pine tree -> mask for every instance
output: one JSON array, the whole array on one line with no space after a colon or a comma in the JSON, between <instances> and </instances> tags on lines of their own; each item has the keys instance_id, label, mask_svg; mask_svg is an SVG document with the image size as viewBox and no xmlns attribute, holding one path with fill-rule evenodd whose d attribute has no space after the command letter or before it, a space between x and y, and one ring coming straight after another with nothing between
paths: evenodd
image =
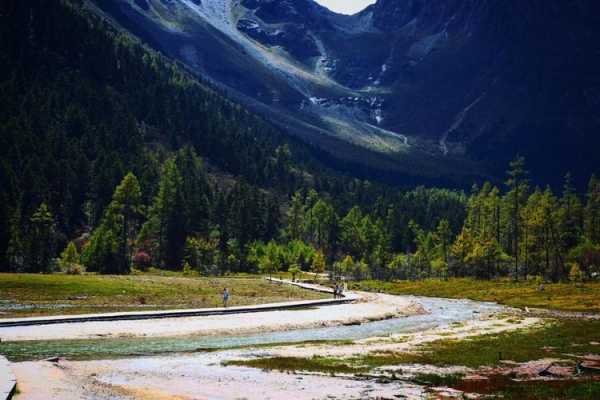
<instances>
[{"instance_id":1,"label":"pine tree","mask_svg":"<svg viewBox=\"0 0 600 400\"><path fill-rule=\"evenodd\" d=\"M131 242L136 238L141 217L143 213L141 200L142 194L139 183L135 175L130 172L125 176L121 182L116 188L106 214L104 224L115 233L115 236L119 237L120 259L123 266L119 269L126 273L130 270L131 266L132 250Z\"/></svg>"},{"instance_id":2,"label":"pine tree","mask_svg":"<svg viewBox=\"0 0 600 400\"><path fill-rule=\"evenodd\" d=\"M25 255L26 251L22 231L22 216L20 206L13 210L13 211L9 221L9 240L7 246L7 257L9 264L9 270L13 272L19 272L25 270Z\"/></svg>"},{"instance_id":3,"label":"pine tree","mask_svg":"<svg viewBox=\"0 0 600 400\"><path fill-rule=\"evenodd\" d=\"M561 210L560 211L560 234L563 244L567 248L575 247L580 242L583 231L583 210L581 202L575 191L575 188L573 187L570 174L566 174L563 189L562 198L560 201Z\"/></svg>"},{"instance_id":4,"label":"pine tree","mask_svg":"<svg viewBox=\"0 0 600 400\"><path fill-rule=\"evenodd\" d=\"M309 231L314 242L317 248L323 251L326 256L331 257L336 245L337 216L331 204L322 200L318 200L312 209L310 214L311 216L309 221Z\"/></svg>"},{"instance_id":5,"label":"pine tree","mask_svg":"<svg viewBox=\"0 0 600 400\"><path fill-rule=\"evenodd\" d=\"M512 254L514 258L514 279L518 281L519 267L520 245L519 244L522 226L521 208L528 189L527 173L525 170L525 161L523 157L517 157L515 160L511 161L507 172L508 178L506 183L509 190L507 194L508 204L510 211L510 227L512 242Z\"/></svg>"},{"instance_id":6,"label":"pine tree","mask_svg":"<svg viewBox=\"0 0 600 400\"><path fill-rule=\"evenodd\" d=\"M157 194L150 209L150 217L144 225L140 234L140 242L150 241L156 243L152 250L156 252L155 256L161 266L174 269L180 268L183 260L186 238L184 208L184 201L182 191L183 180L174 160L170 159L164 165Z\"/></svg>"},{"instance_id":7,"label":"pine tree","mask_svg":"<svg viewBox=\"0 0 600 400\"><path fill-rule=\"evenodd\" d=\"M30 240L29 253L29 260L27 268L30 272L51 272L51 261L54 255L54 218L46 203L42 203L35 212L30 219L31 231L29 236Z\"/></svg>"},{"instance_id":8,"label":"pine tree","mask_svg":"<svg viewBox=\"0 0 600 400\"><path fill-rule=\"evenodd\" d=\"M450 226L448 220L442 219L437 226L435 234L434 239L441 255L442 260L448 265L449 259L449 255L450 247L452 240L452 234Z\"/></svg>"},{"instance_id":9,"label":"pine tree","mask_svg":"<svg viewBox=\"0 0 600 400\"><path fill-rule=\"evenodd\" d=\"M585 211L585 236L595 244L600 244L600 180L594 174L590 180L588 185L587 200Z\"/></svg>"},{"instance_id":10,"label":"pine tree","mask_svg":"<svg viewBox=\"0 0 600 400\"><path fill-rule=\"evenodd\" d=\"M80 268L80 256L78 252L75 244L71 240L67 246L60 256L59 263L61 269L69 273L79 273L81 269Z\"/></svg>"},{"instance_id":11,"label":"pine tree","mask_svg":"<svg viewBox=\"0 0 600 400\"><path fill-rule=\"evenodd\" d=\"M303 201L302 196L300 192L296 192L292 197L291 201L290 206L287 212L287 224L286 235L289 240L300 240L303 236L303 223L305 215L305 207Z\"/></svg>"},{"instance_id":12,"label":"pine tree","mask_svg":"<svg viewBox=\"0 0 600 400\"><path fill-rule=\"evenodd\" d=\"M278 246L275 242L271 241L265 246L264 251L262 255L258 261L259 267L259 271L264 274L268 274L271 279L272 275L278 271L280 266L281 258L281 254L280 250Z\"/></svg>"},{"instance_id":13,"label":"pine tree","mask_svg":"<svg viewBox=\"0 0 600 400\"><path fill-rule=\"evenodd\" d=\"M88 271L99 272L105 274L121 274L125 272L122 268L124 264L117 234L114 233L108 226L103 224L94 231L87 246L85 247L81 258Z\"/></svg>"},{"instance_id":14,"label":"pine tree","mask_svg":"<svg viewBox=\"0 0 600 400\"><path fill-rule=\"evenodd\" d=\"M311 272L315 273L316 274L320 274L324 273L326 268L326 264L325 257L322 251L317 251L314 256L313 259L311 267Z\"/></svg>"},{"instance_id":15,"label":"pine tree","mask_svg":"<svg viewBox=\"0 0 600 400\"><path fill-rule=\"evenodd\" d=\"M210 216L210 204L212 196L212 192L201 160L191 146L187 146L177 152L175 162L182 178L182 185L181 189L183 200L183 207L184 217L188 234L206 234L208 231L208 224Z\"/></svg>"},{"instance_id":16,"label":"pine tree","mask_svg":"<svg viewBox=\"0 0 600 400\"><path fill-rule=\"evenodd\" d=\"M108 274L126 274L130 272L131 268L133 248L132 243L135 240L143 213L142 202L142 193L136 176L131 172L126 175L115 189L111 201L106 210L98 228L92 234L89 244L85 250L82 259L88 270Z\"/></svg>"},{"instance_id":17,"label":"pine tree","mask_svg":"<svg viewBox=\"0 0 600 400\"><path fill-rule=\"evenodd\" d=\"M366 221L363 221L363 215L360 208L354 206L340 222L340 240L342 251L354 257L359 259L363 256L366 246L364 232Z\"/></svg>"}]
</instances>

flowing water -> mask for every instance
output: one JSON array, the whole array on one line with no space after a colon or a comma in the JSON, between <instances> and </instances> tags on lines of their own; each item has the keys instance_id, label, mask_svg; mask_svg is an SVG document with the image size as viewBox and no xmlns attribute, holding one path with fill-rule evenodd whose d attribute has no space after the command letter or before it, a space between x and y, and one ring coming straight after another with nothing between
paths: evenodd
<instances>
[{"instance_id":1,"label":"flowing water","mask_svg":"<svg viewBox=\"0 0 600 400\"><path fill-rule=\"evenodd\" d=\"M482 314L497 312L503 310L501 306L491 303L476 302L467 300L458 300L417 297L410 298L421 304L430 313L426 314L366 323L360 325L328 327L256 334L241 336L185 336L161 338L134 338L44 341L0 342L0 353L15 361L42 359L48 357L59 356L71 359L97 359L166 354L176 352L208 351L246 346L326 340L353 340L402 333L408 333L435 327L444 326L477 318Z\"/></svg>"}]
</instances>

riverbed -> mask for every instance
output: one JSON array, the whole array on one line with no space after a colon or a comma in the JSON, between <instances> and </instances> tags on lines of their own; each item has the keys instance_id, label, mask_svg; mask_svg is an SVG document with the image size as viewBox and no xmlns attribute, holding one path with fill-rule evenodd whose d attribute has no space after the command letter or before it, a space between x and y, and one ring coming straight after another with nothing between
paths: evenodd
<instances>
[{"instance_id":1,"label":"riverbed","mask_svg":"<svg viewBox=\"0 0 600 400\"><path fill-rule=\"evenodd\" d=\"M201 333L171 336L120 336L70 340L31 340L39 332L29 333L30 340L1 342L0 352L12 359L21 394L16 399L274 399L294 398L299 400L318 399L370 399L402 397L420 399L426 388L410 383L399 381L384 383L371 379L357 379L352 377L268 372L250 368L221 365L227 360L288 355L308 357L326 354L346 355L402 345L404 350L413 343L433 340L451 334L464 336L516 328L512 324L494 316L507 310L503 307L492 303L407 296L369 295L368 300L360 303L311 309L270 313L268 321L280 321L275 326L284 328L241 334L233 328L229 334ZM289 321L334 316L330 321L340 321L339 316L350 313L353 307L360 307L371 303L370 315L385 304L396 312L384 311L392 317L356 323L340 323L289 329ZM257 320L253 326L265 326L266 316L252 314L243 317ZM399 313L400 304L420 309L419 313ZM63 357L59 362L33 361L55 356ZM399 342L390 339L404 334L407 338ZM214 322L205 317L205 324ZM154 321L164 325L164 320Z\"/></svg>"}]
</instances>

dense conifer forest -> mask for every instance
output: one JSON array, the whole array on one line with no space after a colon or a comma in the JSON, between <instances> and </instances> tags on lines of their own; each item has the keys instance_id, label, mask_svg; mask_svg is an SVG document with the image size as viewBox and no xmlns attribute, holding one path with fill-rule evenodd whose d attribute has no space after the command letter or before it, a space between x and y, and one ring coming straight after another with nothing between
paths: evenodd
<instances>
[{"instance_id":1,"label":"dense conifer forest","mask_svg":"<svg viewBox=\"0 0 600 400\"><path fill-rule=\"evenodd\" d=\"M310 146L303 145L232 102L173 63L87 11L82 1L63 0L49 7L47 1L3 1L0 12L0 270L20 272L90 272L123 274L153 266L175 270L192 269L204 274L223 274L231 272L330 271L359 279L418 279L426 277L472 276L490 278L509 275L517 279L533 276L554 280L594 278L600 271L600 181L592 176L586 195L578 195L567 176L561 194L531 184L524 159L518 158L509 166L505 184L475 184L469 194L456 190L420 187L404 190L336 174L319 164Z\"/></svg>"}]
</instances>

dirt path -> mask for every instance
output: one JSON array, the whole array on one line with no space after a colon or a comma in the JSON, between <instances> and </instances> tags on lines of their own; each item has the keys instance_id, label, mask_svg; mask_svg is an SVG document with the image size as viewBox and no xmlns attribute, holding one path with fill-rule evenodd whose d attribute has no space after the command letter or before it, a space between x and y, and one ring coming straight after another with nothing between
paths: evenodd
<instances>
[{"instance_id":1,"label":"dirt path","mask_svg":"<svg viewBox=\"0 0 600 400\"><path fill-rule=\"evenodd\" d=\"M355 292L349 294L357 299L353 303L315 307L305 309L273 311L209 316L177 318L165 318L154 320L136 320L87 322L38 326L14 327L0 327L0 338L5 341L81 339L127 337L163 337L197 335L207 336L222 335L236 335L342 325L356 324L395 317L413 315L425 312L419 304L405 297Z\"/></svg>"}]
</instances>

